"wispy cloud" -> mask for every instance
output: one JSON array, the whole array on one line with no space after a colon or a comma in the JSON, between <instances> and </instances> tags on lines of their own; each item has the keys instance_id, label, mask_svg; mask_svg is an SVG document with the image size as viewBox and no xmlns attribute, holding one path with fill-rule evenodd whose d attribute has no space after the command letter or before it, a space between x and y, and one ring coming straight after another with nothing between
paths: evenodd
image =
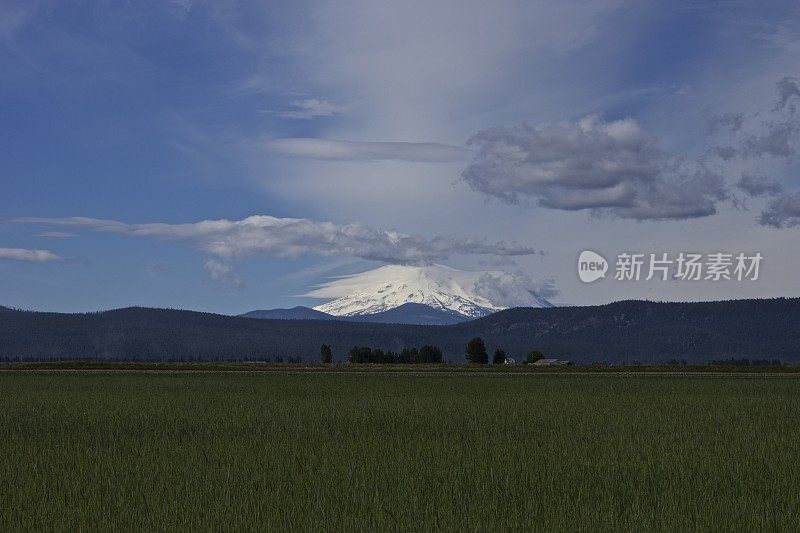
<instances>
[{"instance_id":1,"label":"wispy cloud","mask_svg":"<svg viewBox=\"0 0 800 533\"><path fill-rule=\"evenodd\" d=\"M323 99L315 99L308 99L296 100L291 103L291 109L282 111L262 110L262 112L276 115L283 118L307 120L320 117L328 117L341 114L347 111L348 106L335 104Z\"/></svg>"},{"instance_id":2,"label":"wispy cloud","mask_svg":"<svg viewBox=\"0 0 800 533\"><path fill-rule=\"evenodd\" d=\"M67 232L59 231L47 231L41 232L36 234L37 237L50 238L70 238L75 236L75 234Z\"/></svg>"},{"instance_id":3,"label":"wispy cloud","mask_svg":"<svg viewBox=\"0 0 800 533\"><path fill-rule=\"evenodd\" d=\"M0 260L9 260L40 263L62 261L63 258L47 250L15 248L0 248Z\"/></svg>"},{"instance_id":4,"label":"wispy cloud","mask_svg":"<svg viewBox=\"0 0 800 533\"><path fill-rule=\"evenodd\" d=\"M117 221L81 217L61 218L19 218L11 221L17 223L82 228L94 231L165 240L187 241L212 257L206 264L206 269L213 278L223 280L236 280L230 264L233 260L259 254L281 257L296 257L308 254L328 256L338 255L394 263L426 263L443 259L455 254L498 256L522 256L542 253L537 249L512 242L487 242L483 239L446 236L427 237L373 229L360 223L340 224L301 219L254 215L238 221L224 220L208 220L183 224L152 223L148 224L129 224Z\"/></svg>"},{"instance_id":5,"label":"wispy cloud","mask_svg":"<svg viewBox=\"0 0 800 533\"><path fill-rule=\"evenodd\" d=\"M163 263L157 263L147 267L148 272L155 274L164 274L169 272L173 269L170 265Z\"/></svg>"},{"instance_id":6,"label":"wispy cloud","mask_svg":"<svg viewBox=\"0 0 800 533\"><path fill-rule=\"evenodd\" d=\"M225 262L213 258L205 261L204 268L211 278L217 281L226 282L230 283L238 289L244 289L246 285L242 279L236 275L231 265Z\"/></svg>"},{"instance_id":7,"label":"wispy cloud","mask_svg":"<svg viewBox=\"0 0 800 533\"><path fill-rule=\"evenodd\" d=\"M366 142L335 140L311 138L284 138L268 141L265 145L268 151L278 154L301 158L328 160L359 161L378 161L385 160L438 163L464 161L470 153L468 149L438 143L396 142Z\"/></svg>"},{"instance_id":8,"label":"wispy cloud","mask_svg":"<svg viewBox=\"0 0 800 533\"><path fill-rule=\"evenodd\" d=\"M25 3L16 4L8 2L0 3L0 40L13 38L16 31L24 25L28 20L37 7L34 2L30 6Z\"/></svg>"}]
</instances>

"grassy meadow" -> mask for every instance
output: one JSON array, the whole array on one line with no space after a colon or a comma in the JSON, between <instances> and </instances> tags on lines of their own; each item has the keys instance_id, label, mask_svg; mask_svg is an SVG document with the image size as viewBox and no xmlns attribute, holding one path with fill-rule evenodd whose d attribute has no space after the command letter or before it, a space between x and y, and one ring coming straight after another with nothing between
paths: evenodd
<instances>
[{"instance_id":1,"label":"grassy meadow","mask_svg":"<svg viewBox=\"0 0 800 533\"><path fill-rule=\"evenodd\" d=\"M800 522L800 379L793 377L617 376L480 373L427 374L292 372L260 373L31 373L0 373L0 530L180 530L199 529L267 530L611 530L791 530Z\"/></svg>"}]
</instances>

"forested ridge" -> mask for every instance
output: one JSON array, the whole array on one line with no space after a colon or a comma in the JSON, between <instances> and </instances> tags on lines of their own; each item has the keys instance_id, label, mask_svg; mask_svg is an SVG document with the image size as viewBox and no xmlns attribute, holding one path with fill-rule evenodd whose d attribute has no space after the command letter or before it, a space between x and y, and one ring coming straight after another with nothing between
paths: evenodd
<instances>
[{"instance_id":1,"label":"forested ridge","mask_svg":"<svg viewBox=\"0 0 800 533\"><path fill-rule=\"evenodd\" d=\"M305 361L319 361L321 343L332 347L334 361L345 361L353 346L368 346L398 352L405 348L433 345L440 348L446 361L463 362L466 343L473 337L483 337L490 352L499 347L520 361L531 350L540 350L548 357L570 359L578 363L605 362L643 363L676 360L699 363L730 358L766 359L800 363L800 298L690 303L665 303L642 301L623 301L601 306L509 309L472 321L446 326L429 326L363 323L321 320L265 320L170 309L129 308L96 313L72 314L0 310L0 359L256 360L300 358Z\"/></svg>"}]
</instances>

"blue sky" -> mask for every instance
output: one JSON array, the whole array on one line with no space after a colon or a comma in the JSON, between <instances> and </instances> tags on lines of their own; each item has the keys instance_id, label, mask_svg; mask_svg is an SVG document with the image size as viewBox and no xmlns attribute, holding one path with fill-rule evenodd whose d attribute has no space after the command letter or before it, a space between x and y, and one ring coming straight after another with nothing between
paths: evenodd
<instances>
[{"instance_id":1,"label":"blue sky","mask_svg":"<svg viewBox=\"0 0 800 533\"><path fill-rule=\"evenodd\" d=\"M796 77L800 77L800 7L794 2L512 2L253 2L243 1L73 2L0 0L0 304L41 310L80 311L135 305L177 307L232 313L253 309L321 303L301 296L330 276L358 272L384 263L434 261L469 270L504 268L555 281L561 303L598 303L624 298L682 299L800 295L795 269L799 259L798 114L794 113ZM611 256L619 251L761 251L765 257L764 279L752 284L579 284L574 273L574 258L586 247ZM741 180L744 175L775 185L768 193ZM211 227L202 221L232 221Z\"/></svg>"}]
</instances>

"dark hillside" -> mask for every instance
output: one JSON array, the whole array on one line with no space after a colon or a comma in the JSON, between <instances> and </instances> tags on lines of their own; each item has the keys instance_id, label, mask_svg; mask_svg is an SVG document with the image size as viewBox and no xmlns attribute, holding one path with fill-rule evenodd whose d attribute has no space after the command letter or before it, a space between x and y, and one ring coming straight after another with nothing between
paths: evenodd
<instances>
[{"instance_id":1,"label":"dark hillside","mask_svg":"<svg viewBox=\"0 0 800 533\"><path fill-rule=\"evenodd\" d=\"M14 311L0 313L0 359L68 359L72 358L194 360L244 360L298 357L308 361L317 361L321 343L332 344L335 359L340 360L354 344L398 350L406 346L438 345L447 359L462 363L465 343L474 336L483 337L490 351L500 346L518 359L534 348L554 357L570 359L579 363L604 362L661 362L674 359L697 363L726 358L777 359L800 363L800 298L694 303L668 303L626 301L600 306L508 309L476 320L445 326L428 326L323 320L274 320L245 318L177 310L130 308L91 314L63 314Z\"/></svg>"}]
</instances>

